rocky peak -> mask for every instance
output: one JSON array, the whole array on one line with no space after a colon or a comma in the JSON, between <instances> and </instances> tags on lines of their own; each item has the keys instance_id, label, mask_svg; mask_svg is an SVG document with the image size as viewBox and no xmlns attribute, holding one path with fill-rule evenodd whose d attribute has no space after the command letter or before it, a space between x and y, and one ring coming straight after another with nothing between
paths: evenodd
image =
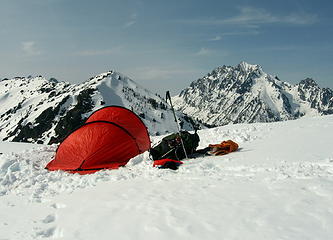
<instances>
[{"instance_id":1,"label":"rocky peak","mask_svg":"<svg viewBox=\"0 0 333 240\"><path fill-rule=\"evenodd\" d=\"M242 62L234 67L224 65L215 69L209 74L191 83L190 87L183 90L180 95L174 97L176 108L193 117L209 125L222 125L230 123L250 122L267 122L294 119L304 115L314 115L327 114L333 111L333 98L331 92L326 89L321 89L312 78L303 79L300 84L292 85L264 72L260 65L248 64L250 63Z\"/></svg>"},{"instance_id":2,"label":"rocky peak","mask_svg":"<svg viewBox=\"0 0 333 240\"><path fill-rule=\"evenodd\" d=\"M300 85L306 88L313 87L319 88L318 84L316 83L314 79L310 78L306 78L306 79L300 81L299 85Z\"/></svg>"},{"instance_id":3,"label":"rocky peak","mask_svg":"<svg viewBox=\"0 0 333 240\"><path fill-rule=\"evenodd\" d=\"M240 71L250 73L248 72L259 71L257 70L261 71L262 70L261 66L257 65L250 64L244 61L241 62L237 65L236 69L239 69Z\"/></svg>"}]
</instances>

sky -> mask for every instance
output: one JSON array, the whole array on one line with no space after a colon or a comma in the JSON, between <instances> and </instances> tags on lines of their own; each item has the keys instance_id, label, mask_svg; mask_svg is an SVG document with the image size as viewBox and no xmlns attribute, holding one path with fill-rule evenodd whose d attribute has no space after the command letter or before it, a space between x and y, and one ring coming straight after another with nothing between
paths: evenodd
<instances>
[{"instance_id":1,"label":"sky","mask_svg":"<svg viewBox=\"0 0 333 240\"><path fill-rule=\"evenodd\" d=\"M320 86L333 88L333 2L321 0L282 0L276 1L262 0L236 0L232 1L216 0L204 0L200 1L188 0L30 0L0 0L0 78L20 76L39 75L73 83L80 83L97 74L111 70L121 72L146 88L159 93L169 90L174 94L178 93L193 81L205 75L218 66L227 65L234 66L242 61L261 65L264 71L273 75L277 75L280 79L294 84L307 77L313 77Z\"/></svg>"}]
</instances>

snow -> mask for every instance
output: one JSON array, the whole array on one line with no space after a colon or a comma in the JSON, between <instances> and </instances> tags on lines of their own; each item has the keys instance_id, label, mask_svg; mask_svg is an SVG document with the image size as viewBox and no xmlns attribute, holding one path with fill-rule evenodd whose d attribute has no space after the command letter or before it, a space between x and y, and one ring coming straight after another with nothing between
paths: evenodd
<instances>
[{"instance_id":1,"label":"snow","mask_svg":"<svg viewBox=\"0 0 333 240\"><path fill-rule=\"evenodd\" d=\"M243 61L242 60L238 66L242 69L242 70L246 72L253 71L259 69L261 70L261 66L247 63L248 62Z\"/></svg>"},{"instance_id":2,"label":"snow","mask_svg":"<svg viewBox=\"0 0 333 240\"><path fill-rule=\"evenodd\" d=\"M178 127L169 119L173 119L173 113L168 105L163 98L145 89L126 76L113 71L109 71L98 75L80 84L71 84L64 82L59 82L49 81L42 77L17 78L0 81L0 140L16 140L20 141L22 136L18 138L21 129L28 125L30 128L35 130L35 137L28 140L31 142L39 142L48 143L58 137L62 134L60 130L64 125L64 119L74 113L70 110L76 109L77 114L81 114L81 118L86 118L93 112L105 106L116 105L122 106L132 110L137 114L141 116L151 135L158 135L176 131ZM177 116L184 125L184 129L193 131L193 127L182 112L176 112ZM81 95L85 100L87 105L91 102L91 109L81 105L78 98L82 92L90 89L89 98L85 93L85 98ZM47 114L49 118L45 128L37 128L43 114Z\"/></svg>"},{"instance_id":3,"label":"snow","mask_svg":"<svg viewBox=\"0 0 333 240\"><path fill-rule=\"evenodd\" d=\"M198 131L201 140L199 148L228 139L236 141L240 146L240 150L230 155L202 157L188 160L176 171L153 168L147 152L131 160L127 166L118 170L103 171L90 175L69 174L64 172L49 172L43 168L55 155L56 146L28 144L24 150L15 143L0 142L0 149L8 149L0 158L0 239L257 239L288 239L292 240L317 239L331 239L333 235L333 155L332 148L333 116L324 116L281 122L231 125ZM151 139L155 143L162 137L155 137Z\"/></svg>"},{"instance_id":4,"label":"snow","mask_svg":"<svg viewBox=\"0 0 333 240\"><path fill-rule=\"evenodd\" d=\"M0 153L6 153L19 152L27 150L35 147L39 145L27 143L21 143L15 142L17 143L11 142L1 142L0 140Z\"/></svg>"}]
</instances>

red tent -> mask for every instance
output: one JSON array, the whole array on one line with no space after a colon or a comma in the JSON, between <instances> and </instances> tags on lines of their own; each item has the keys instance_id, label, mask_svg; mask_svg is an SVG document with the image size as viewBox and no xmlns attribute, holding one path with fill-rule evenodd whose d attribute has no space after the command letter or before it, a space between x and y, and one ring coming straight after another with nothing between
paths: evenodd
<instances>
[{"instance_id":1,"label":"red tent","mask_svg":"<svg viewBox=\"0 0 333 240\"><path fill-rule=\"evenodd\" d=\"M109 106L96 111L87 119L86 123L70 134L59 146L56 153L55 159L50 162L46 167L49 170L63 170L72 172L89 173L104 169L115 169L126 164L130 159L147 150L150 148L150 141L147 129L141 119L133 112L125 108L117 106Z\"/></svg>"}]
</instances>

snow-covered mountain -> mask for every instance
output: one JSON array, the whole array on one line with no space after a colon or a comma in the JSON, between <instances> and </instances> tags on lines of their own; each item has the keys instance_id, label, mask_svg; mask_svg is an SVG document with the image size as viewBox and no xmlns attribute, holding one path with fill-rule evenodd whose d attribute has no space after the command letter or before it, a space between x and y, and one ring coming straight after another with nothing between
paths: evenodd
<instances>
[{"instance_id":1,"label":"snow-covered mountain","mask_svg":"<svg viewBox=\"0 0 333 240\"><path fill-rule=\"evenodd\" d=\"M145 89L127 77L117 72L110 71L91 78L87 81L81 84L76 85L58 81L54 79L48 80L42 77L17 77L13 79L4 79L0 81L0 140L6 140L24 142L53 143L58 142L74 129L81 125L92 112L104 106L113 105L123 106L132 110L142 118L148 128L151 135L157 135L175 131L177 130L171 110L167 103L159 96ZM192 126L190 123L191 119L180 113L178 113L183 129L191 130Z\"/></svg>"},{"instance_id":2,"label":"snow-covered mountain","mask_svg":"<svg viewBox=\"0 0 333 240\"><path fill-rule=\"evenodd\" d=\"M320 115L333 114L333 91L328 88L320 88L313 79L308 78L295 85L282 81L277 77L265 73L259 65L252 65L242 61L240 64L234 67L230 66L226 66L218 67L209 74L191 83L190 87L186 88L177 96L173 97L176 109L185 113L206 124L216 126L231 123L241 123L268 122L295 119L307 115Z\"/></svg>"}]
</instances>

